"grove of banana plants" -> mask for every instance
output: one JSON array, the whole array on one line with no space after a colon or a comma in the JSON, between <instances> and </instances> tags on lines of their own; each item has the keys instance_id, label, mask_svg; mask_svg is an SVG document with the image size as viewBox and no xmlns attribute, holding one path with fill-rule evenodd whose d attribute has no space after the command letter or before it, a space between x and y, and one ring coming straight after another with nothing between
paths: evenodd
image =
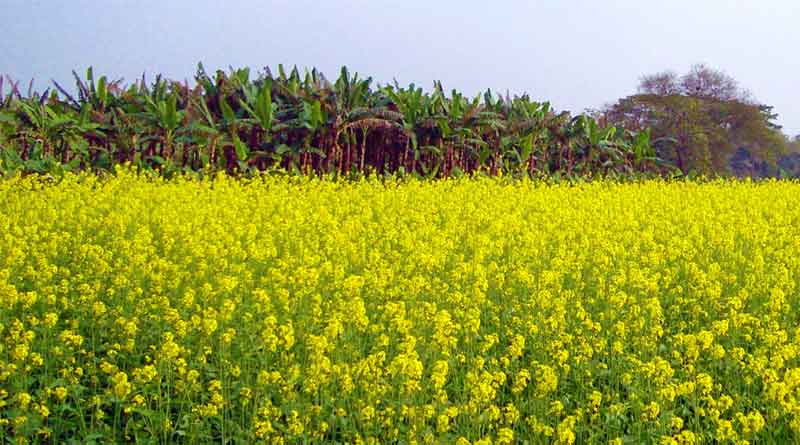
<instances>
[{"instance_id":1,"label":"grove of banana plants","mask_svg":"<svg viewBox=\"0 0 800 445\"><path fill-rule=\"evenodd\" d=\"M107 171L122 163L168 175L191 171L225 171L235 175L273 169L305 174L345 176L375 174L395 174L434 178L477 173L540 177L626 177L671 174L675 169L657 157L650 131L629 131L613 125L602 125L590 115L554 111L549 103L534 102L529 96L496 95L490 90L471 98L457 91L446 92L440 81L428 92L415 85L381 85L342 68L337 80L331 81L318 71L278 68L275 74L268 68L254 76L248 68L209 73L199 64L193 84L168 80L158 76L153 79L142 78L129 84L95 75L90 67L83 76L74 72L75 86L55 83L43 93L23 88L16 82L0 79L0 173L60 173L79 170Z\"/></svg>"}]
</instances>

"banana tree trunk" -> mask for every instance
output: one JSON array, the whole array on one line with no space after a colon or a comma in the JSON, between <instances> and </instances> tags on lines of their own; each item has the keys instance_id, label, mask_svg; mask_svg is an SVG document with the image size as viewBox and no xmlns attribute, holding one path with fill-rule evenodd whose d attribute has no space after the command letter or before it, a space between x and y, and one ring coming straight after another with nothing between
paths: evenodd
<instances>
[{"instance_id":1,"label":"banana tree trunk","mask_svg":"<svg viewBox=\"0 0 800 445\"><path fill-rule=\"evenodd\" d=\"M401 157L400 165L401 165L405 168L407 165L407 160L410 148L410 138L406 137L406 141L404 150Z\"/></svg>"},{"instance_id":2,"label":"banana tree trunk","mask_svg":"<svg viewBox=\"0 0 800 445\"><path fill-rule=\"evenodd\" d=\"M361 151L360 166L360 174L364 174L365 172L364 168L365 164L366 146L368 131L365 127L362 131Z\"/></svg>"}]
</instances>

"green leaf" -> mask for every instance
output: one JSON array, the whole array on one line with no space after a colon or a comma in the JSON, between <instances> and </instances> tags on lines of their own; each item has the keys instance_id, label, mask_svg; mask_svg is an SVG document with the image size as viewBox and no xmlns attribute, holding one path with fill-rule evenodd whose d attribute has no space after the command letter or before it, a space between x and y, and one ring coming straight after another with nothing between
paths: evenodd
<instances>
[{"instance_id":1,"label":"green leaf","mask_svg":"<svg viewBox=\"0 0 800 445\"><path fill-rule=\"evenodd\" d=\"M65 164L65 170L68 171L73 171L77 169L80 166L81 160L80 158L73 158L69 163Z\"/></svg>"},{"instance_id":2,"label":"green leaf","mask_svg":"<svg viewBox=\"0 0 800 445\"><path fill-rule=\"evenodd\" d=\"M165 125L165 129L170 130L174 130L178 127L179 121L179 115L177 111L177 94L173 92L167 99L165 103L165 114L164 119Z\"/></svg>"},{"instance_id":3,"label":"green leaf","mask_svg":"<svg viewBox=\"0 0 800 445\"><path fill-rule=\"evenodd\" d=\"M290 146L283 144L282 144L277 147L276 146L275 152L280 155L290 152L294 151L293 150Z\"/></svg>"},{"instance_id":4,"label":"green leaf","mask_svg":"<svg viewBox=\"0 0 800 445\"><path fill-rule=\"evenodd\" d=\"M95 89L93 72L93 68L91 66L87 68L86 80L87 79L90 89L90 90L93 94L96 90Z\"/></svg>"},{"instance_id":5,"label":"green leaf","mask_svg":"<svg viewBox=\"0 0 800 445\"><path fill-rule=\"evenodd\" d=\"M0 112L0 123L12 123L16 122L16 118L12 113L4 112Z\"/></svg>"},{"instance_id":6,"label":"green leaf","mask_svg":"<svg viewBox=\"0 0 800 445\"><path fill-rule=\"evenodd\" d=\"M241 141L237 134L233 134L233 142L235 150L237 156L237 160L244 162L248 161L250 151L248 147Z\"/></svg>"},{"instance_id":7,"label":"green leaf","mask_svg":"<svg viewBox=\"0 0 800 445\"><path fill-rule=\"evenodd\" d=\"M227 102L224 97L220 97L220 105L225 123L228 125L232 125L236 120L236 116L233 110Z\"/></svg>"},{"instance_id":8,"label":"green leaf","mask_svg":"<svg viewBox=\"0 0 800 445\"><path fill-rule=\"evenodd\" d=\"M23 163L22 159L15 149L10 147L0 150L0 160L2 160L4 165L7 169L14 170L18 169Z\"/></svg>"},{"instance_id":9,"label":"green leaf","mask_svg":"<svg viewBox=\"0 0 800 445\"><path fill-rule=\"evenodd\" d=\"M326 158L326 154L322 149L315 147L309 147L305 149L306 152L316 154L322 158Z\"/></svg>"},{"instance_id":10,"label":"green leaf","mask_svg":"<svg viewBox=\"0 0 800 445\"><path fill-rule=\"evenodd\" d=\"M430 153L431 153L439 155L441 154L441 151L439 147L432 145L426 145L422 147L422 149Z\"/></svg>"},{"instance_id":11,"label":"green leaf","mask_svg":"<svg viewBox=\"0 0 800 445\"><path fill-rule=\"evenodd\" d=\"M215 127L215 121L208 107L205 99L201 97L200 99L195 102L199 107L202 112L207 124L211 127Z\"/></svg>"},{"instance_id":12,"label":"green leaf","mask_svg":"<svg viewBox=\"0 0 800 445\"><path fill-rule=\"evenodd\" d=\"M219 133L219 130L215 127L210 126L196 123L192 127L192 129L201 132L206 133L210 135L215 135Z\"/></svg>"},{"instance_id":13,"label":"green leaf","mask_svg":"<svg viewBox=\"0 0 800 445\"><path fill-rule=\"evenodd\" d=\"M270 79L266 79L259 92L257 99L257 116L261 125L264 130L268 131L271 129L274 111L271 93L272 83Z\"/></svg>"},{"instance_id":14,"label":"green leaf","mask_svg":"<svg viewBox=\"0 0 800 445\"><path fill-rule=\"evenodd\" d=\"M24 167L26 171L40 173L45 173L45 161L31 159L24 162Z\"/></svg>"},{"instance_id":15,"label":"green leaf","mask_svg":"<svg viewBox=\"0 0 800 445\"><path fill-rule=\"evenodd\" d=\"M108 92L107 87L107 80L106 76L101 76L98 81L97 88L97 96L100 102L103 107L106 105Z\"/></svg>"},{"instance_id":16,"label":"green leaf","mask_svg":"<svg viewBox=\"0 0 800 445\"><path fill-rule=\"evenodd\" d=\"M158 165L163 165L167 162L166 161L163 157L156 155L152 156L148 156L146 159Z\"/></svg>"},{"instance_id":17,"label":"green leaf","mask_svg":"<svg viewBox=\"0 0 800 445\"><path fill-rule=\"evenodd\" d=\"M521 146L522 150L520 154L521 161L525 161L529 159L533 149L534 134L530 134L527 136L522 138L521 142Z\"/></svg>"}]
</instances>

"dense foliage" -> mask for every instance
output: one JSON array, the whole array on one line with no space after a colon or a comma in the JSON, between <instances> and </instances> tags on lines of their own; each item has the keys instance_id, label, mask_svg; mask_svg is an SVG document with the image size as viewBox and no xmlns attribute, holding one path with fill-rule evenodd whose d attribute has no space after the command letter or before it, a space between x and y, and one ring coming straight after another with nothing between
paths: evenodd
<instances>
[{"instance_id":1,"label":"dense foliage","mask_svg":"<svg viewBox=\"0 0 800 445\"><path fill-rule=\"evenodd\" d=\"M128 86L101 76L96 80L90 68L84 79L75 74L76 86L72 92L57 84L51 91L22 93L17 83L11 83L5 96L0 78L0 171L48 172L83 169L108 170L115 164L129 162L143 169L157 168L166 173L205 169L245 172L276 167L292 171L322 174L407 173L427 177L449 177L477 171L514 175L627 176L639 173L662 173L670 171L655 158L648 131L628 131L611 126L604 127L588 116L554 112L548 104L531 101L528 97L500 97L490 92L470 98L456 91L447 94L439 82L430 94L415 86L374 86L371 78L363 79L344 70L333 83L315 70L302 74L294 68L287 74L281 66L275 76L268 69L253 80L247 68L209 74L200 65L193 85L157 78L149 84L144 78Z\"/></svg>"},{"instance_id":2,"label":"dense foliage","mask_svg":"<svg viewBox=\"0 0 800 445\"><path fill-rule=\"evenodd\" d=\"M713 172L724 175L759 177L772 176L793 176L796 170L783 168L791 162L790 143L775 122L777 115L770 106L759 103L730 76L703 65L696 65L686 74L680 77L670 71L642 77L638 94L621 99L602 112L600 120L631 130L649 129L658 142L654 148L658 157L670 162L684 173L692 171Z\"/></svg>"},{"instance_id":3,"label":"dense foliage","mask_svg":"<svg viewBox=\"0 0 800 445\"><path fill-rule=\"evenodd\" d=\"M202 181L138 176L122 171L112 178L69 174L56 185L34 175L0 182L0 443L228 443L501 444L524 443L697 444L786 444L800 441L800 292L800 184L789 182L647 182L622 185L605 181L549 186L533 181L483 178L439 181L398 180L325 181L307 177L267 176L236 180L224 175Z\"/></svg>"}]
</instances>

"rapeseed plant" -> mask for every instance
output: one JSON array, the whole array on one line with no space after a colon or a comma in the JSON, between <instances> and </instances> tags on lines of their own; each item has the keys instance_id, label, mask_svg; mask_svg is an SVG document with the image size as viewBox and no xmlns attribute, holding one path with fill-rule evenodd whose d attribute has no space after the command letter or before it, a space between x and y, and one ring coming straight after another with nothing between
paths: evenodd
<instances>
[{"instance_id":1,"label":"rapeseed plant","mask_svg":"<svg viewBox=\"0 0 800 445\"><path fill-rule=\"evenodd\" d=\"M55 184L31 177L0 181L0 441L33 444L78 442L113 443L303 443L612 444L793 443L800 440L800 201L800 184L788 182L672 182L553 184L524 180L478 178L432 182L365 179L347 182L295 177L160 179L119 169L115 176L67 175Z\"/></svg>"}]
</instances>

